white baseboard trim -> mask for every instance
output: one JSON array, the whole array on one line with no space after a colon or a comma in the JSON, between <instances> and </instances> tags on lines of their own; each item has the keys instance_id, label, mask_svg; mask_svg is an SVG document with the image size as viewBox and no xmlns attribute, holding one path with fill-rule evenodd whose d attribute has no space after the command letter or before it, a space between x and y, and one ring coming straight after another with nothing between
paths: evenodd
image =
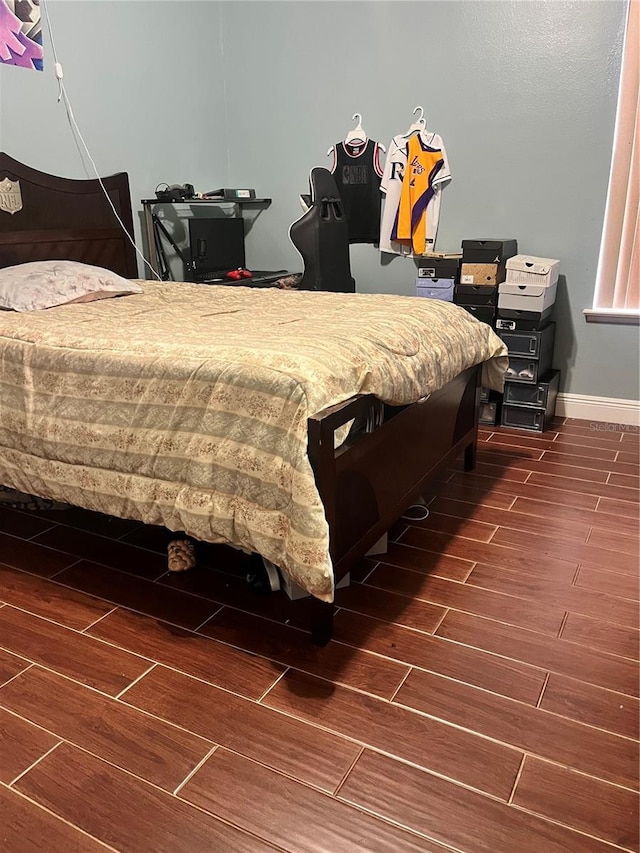
<instances>
[{"instance_id":1,"label":"white baseboard trim","mask_svg":"<svg viewBox=\"0 0 640 853\"><path fill-rule=\"evenodd\" d=\"M556 415L562 417L568 417L612 424L620 424L640 426L640 400L632 400L563 393L558 393L556 408Z\"/></svg>"}]
</instances>

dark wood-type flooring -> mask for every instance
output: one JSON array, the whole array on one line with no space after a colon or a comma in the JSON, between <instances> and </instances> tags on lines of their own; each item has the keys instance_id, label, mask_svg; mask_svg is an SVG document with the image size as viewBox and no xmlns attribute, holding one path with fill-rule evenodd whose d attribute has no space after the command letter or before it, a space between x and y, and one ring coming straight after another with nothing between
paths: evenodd
<instances>
[{"instance_id":1,"label":"dark wood-type flooring","mask_svg":"<svg viewBox=\"0 0 640 853\"><path fill-rule=\"evenodd\" d=\"M183 575L166 574L166 531L73 509L46 513L0 510L0 850L4 853L113 850L146 853L278 851L328 853L352 851L495 853L600 853L638 850L638 432L560 419L543 435L483 428L476 473L447 470L433 490L428 520L395 526L387 554L361 561L348 588L339 592L334 640L324 649L313 647L304 631L309 604L257 593L246 583L247 557L222 546L202 547L199 568Z\"/></svg>"}]
</instances>

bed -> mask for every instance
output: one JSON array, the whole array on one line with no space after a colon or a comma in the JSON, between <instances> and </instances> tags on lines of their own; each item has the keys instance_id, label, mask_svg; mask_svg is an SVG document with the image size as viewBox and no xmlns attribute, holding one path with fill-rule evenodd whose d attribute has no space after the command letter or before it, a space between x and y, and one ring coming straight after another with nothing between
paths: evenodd
<instances>
[{"instance_id":1,"label":"bed","mask_svg":"<svg viewBox=\"0 0 640 853\"><path fill-rule=\"evenodd\" d=\"M491 330L453 305L404 297L317 293L153 282L143 282L144 293L29 313L0 312L0 385L5 403L0 408L0 484L45 497L178 530L205 541L223 542L261 553L312 594L312 640L323 645L331 637L334 587L422 493L438 470L463 453L466 470L475 466L480 383L499 389L506 366L505 348ZM0 268L40 260L69 260L101 266L132 280L138 276L134 250L122 231L98 181L78 181L42 174L0 153ZM103 179L104 188L125 226L132 231L128 177L121 174Z\"/></svg>"}]
</instances>

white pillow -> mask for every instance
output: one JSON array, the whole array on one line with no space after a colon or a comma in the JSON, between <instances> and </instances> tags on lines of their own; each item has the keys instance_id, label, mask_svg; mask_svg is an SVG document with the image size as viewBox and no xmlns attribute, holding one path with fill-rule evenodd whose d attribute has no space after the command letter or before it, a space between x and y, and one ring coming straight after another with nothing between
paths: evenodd
<instances>
[{"instance_id":1,"label":"white pillow","mask_svg":"<svg viewBox=\"0 0 640 853\"><path fill-rule=\"evenodd\" d=\"M136 282L123 278L115 273L106 269L73 261L62 260L58 261L37 261L0 269L0 308L22 312L49 308L72 303L90 301L119 295L143 292L141 286Z\"/></svg>"}]
</instances>

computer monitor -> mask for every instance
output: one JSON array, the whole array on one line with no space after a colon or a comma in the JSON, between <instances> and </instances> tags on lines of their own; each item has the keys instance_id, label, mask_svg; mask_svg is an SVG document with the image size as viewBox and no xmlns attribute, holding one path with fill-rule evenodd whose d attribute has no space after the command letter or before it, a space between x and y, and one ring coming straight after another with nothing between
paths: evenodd
<instances>
[{"instance_id":1,"label":"computer monitor","mask_svg":"<svg viewBox=\"0 0 640 853\"><path fill-rule=\"evenodd\" d=\"M239 268L245 268L245 257L244 222L241 217L221 217L219 218L189 218L189 231L192 265L195 279L201 279L209 275L214 275Z\"/></svg>"}]
</instances>

